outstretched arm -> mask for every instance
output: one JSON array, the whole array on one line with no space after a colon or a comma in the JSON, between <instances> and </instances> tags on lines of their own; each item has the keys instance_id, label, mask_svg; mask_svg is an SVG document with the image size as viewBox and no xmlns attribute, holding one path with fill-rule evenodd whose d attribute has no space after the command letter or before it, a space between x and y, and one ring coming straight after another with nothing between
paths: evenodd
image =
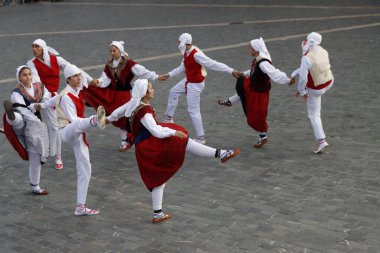
<instances>
[{"instance_id":1,"label":"outstretched arm","mask_svg":"<svg viewBox=\"0 0 380 253\"><path fill-rule=\"evenodd\" d=\"M287 74L277 69L272 65L268 62L264 61L265 62L261 62L259 66L262 71L266 74L275 82L281 84L288 84L290 83L290 79L287 76Z\"/></svg>"},{"instance_id":2,"label":"outstretched arm","mask_svg":"<svg viewBox=\"0 0 380 253\"><path fill-rule=\"evenodd\" d=\"M234 70L230 67L223 63L221 63L210 58L203 53L198 52L194 54L194 57L195 61L203 66L208 69L216 71L223 72L230 74L232 74Z\"/></svg>"},{"instance_id":3,"label":"outstretched arm","mask_svg":"<svg viewBox=\"0 0 380 253\"><path fill-rule=\"evenodd\" d=\"M153 117L154 116L150 113L148 113L144 115L144 116L141 120L141 122L148 131L154 136L158 138L164 138L176 135L176 130L168 128L169 127L163 127L157 124Z\"/></svg>"},{"instance_id":4,"label":"outstretched arm","mask_svg":"<svg viewBox=\"0 0 380 253\"><path fill-rule=\"evenodd\" d=\"M143 66L139 64L135 64L131 69L134 75L135 75L139 78L151 80L156 80L158 79L158 75L153 71L151 71L147 69Z\"/></svg>"},{"instance_id":5,"label":"outstretched arm","mask_svg":"<svg viewBox=\"0 0 380 253\"><path fill-rule=\"evenodd\" d=\"M114 110L107 118L107 121L110 122L116 121L122 117L123 117L128 106L129 102L128 102Z\"/></svg>"}]
</instances>

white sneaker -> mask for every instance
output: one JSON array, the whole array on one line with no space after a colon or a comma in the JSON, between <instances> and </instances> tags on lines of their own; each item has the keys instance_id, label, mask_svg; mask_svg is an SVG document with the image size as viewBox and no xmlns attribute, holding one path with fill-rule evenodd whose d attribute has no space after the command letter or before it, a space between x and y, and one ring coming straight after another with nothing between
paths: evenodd
<instances>
[{"instance_id":1,"label":"white sneaker","mask_svg":"<svg viewBox=\"0 0 380 253\"><path fill-rule=\"evenodd\" d=\"M319 154L323 152L321 151L328 146L330 145L325 141L321 143L320 143L317 149L315 150L314 151L315 154Z\"/></svg>"},{"instance_id":2,"label":"white sneaker","mask_svg":"<svg viewBox=\"0 0 380 253\"><path fill-rule=\"evenodd\" d=\"M103 129L106 127L106 114L105 110L103 106L99 106L97 110L97 124L98 128Z\"/></svg>"},{"instance_id":3,"label":"white sneaker","mask_svg":"<svg viewBox=\"0 0 380 253\"><path fill-rule=\"evenodd\" d=\"M206 141L205 136L199 136L193 139L193 140L201 144L206 144Z\"/></svg>"},{"instance_id":4,"label":"white sneaker","mask_svg":"<svg viewBox=\"0 0 380 253\"><path fill-rule=\"evenodd\" d=\"M55 163L55 169L57 170L61 170L63 168L63 164L62 160L60 156L56 156Z\"/></svg>"},{"instance_id":5,"label":"white sneaker","mask_svg":"<svg viewBox=\"0 0 380 253\"><path fill-rule=\"evenodd\" d=\"M85 206L77 206L74 214L76 215L74 216L90 216L99 214L100 211L98 210L88 208Z\"/></svg>"}]
</instances>

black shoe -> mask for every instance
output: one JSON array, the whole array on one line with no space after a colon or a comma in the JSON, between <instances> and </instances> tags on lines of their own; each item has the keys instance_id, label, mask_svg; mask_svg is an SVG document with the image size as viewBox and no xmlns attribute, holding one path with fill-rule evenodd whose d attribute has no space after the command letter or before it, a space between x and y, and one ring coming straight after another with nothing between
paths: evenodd
<instances>
[{"instance_id":1,"label":"black shoe","mask_svg":"<svg viewBox=\"0 0 380 253\"><path fill-rule=\"evenodd\" d=\"M4 108L7 115L10 121L11 119L11 121L15 120L15 115L13 109L13 103L11 101L7 100L5 100L4 103Z\"/></svg>"}]
</instances>

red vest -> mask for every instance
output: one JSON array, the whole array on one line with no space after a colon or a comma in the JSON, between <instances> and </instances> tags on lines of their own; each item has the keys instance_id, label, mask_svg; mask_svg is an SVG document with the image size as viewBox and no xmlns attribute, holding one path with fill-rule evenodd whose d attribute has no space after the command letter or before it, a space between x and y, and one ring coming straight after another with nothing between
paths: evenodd
<instances>
[{"instance_id":1,"label":"red vest","mask_svg":"<svg viewBox=\"0 0 380 253\"><path fill-rule=\"evenodd\" d=\"M194 83L199 83L203 82L205 78L204 77L202 74L202 65L201 65L195 61L194 56L194 54L198 51L194 48L188 56L186 52L185 51L184 58L184 63L187 82Z\"/></svg>"},{"instance_id":2,"label":"red vest","mask_svg":"<svg viewBox=\"0 0 380 253\"><path fill-rule=\"evenodd\" d=\"M57 92L59 88L59 79L60 81L59 74L59 67L57 59L57 57L53 55L50 55L50 60L51 68L36 58L33 61L34 64L36 68L41 81L45 86L49 92Z\"/></svg>"},{"instance_id":3,"label":"red vest","mask_svg":"<svg viewBox=\"0 0 380 253\"><path fill-rule=\"evenodd\" d=\"M120 71L120 76L119 76L115 73L116 74L112 74L112 73L109 66L112 62L105 65L104 71L107 76L111 81L111 83L107 88L114 90L122 91L131 90L132 88L130 83L131 81L134 77L134 75L131 69L137 62L129 58L127 59L123 58L124 61L128 60L125 66Z\"/></svg>"},{"instance_id":4,"label":"red vest","mask_svg":"<svg viewBox=\"0 0 380 253\"><path fill-rule=\"evenodd\" d=\"M71 93L69 92L67 95L70 97L74 104L76 108L77 114L78 117L83 118L84 118L84 114L85 104L82 99L81 99L77 97ZM86 138L86 134L84 133L82 133L84 143L89 147L89 144Z\"/></svg>"}]
</instances>

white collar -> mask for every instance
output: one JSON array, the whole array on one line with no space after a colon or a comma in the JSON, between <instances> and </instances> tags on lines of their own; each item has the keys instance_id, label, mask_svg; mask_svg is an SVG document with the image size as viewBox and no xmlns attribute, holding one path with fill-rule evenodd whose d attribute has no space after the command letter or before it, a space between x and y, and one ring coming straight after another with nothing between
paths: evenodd
<instances>
[{"instance_id":1,"label":"white collar","mask_svg":"<svg viewBox=\"0 0 380 253\"><path fill-rule=\"evenodd\" d=\"M78 86L77 91L72 88L68 83L67 86L68 87L66 87L68 91L69 92L73 94L74 95L79 98L79 93L81 89L80 89Z\"/></svg>"}]
</instances>

